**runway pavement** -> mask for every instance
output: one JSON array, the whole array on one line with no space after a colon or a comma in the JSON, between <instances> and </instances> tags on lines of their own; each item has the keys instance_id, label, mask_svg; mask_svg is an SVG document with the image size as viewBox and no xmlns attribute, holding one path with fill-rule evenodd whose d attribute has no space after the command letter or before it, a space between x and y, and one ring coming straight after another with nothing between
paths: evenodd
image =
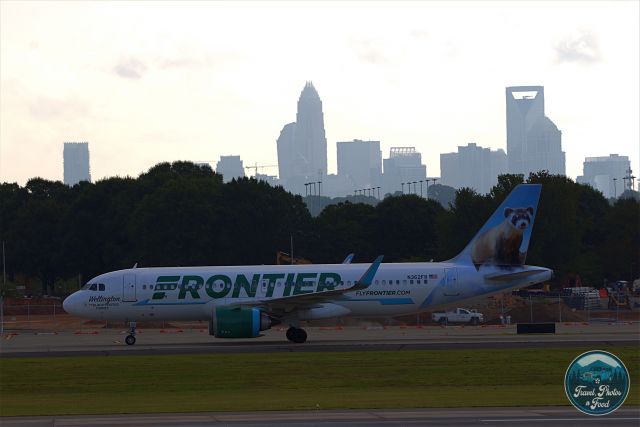
<instances>
[{"instance_id":1,"label":"runway pavement","mask_svg":"<svg viewBox=\"0 0 640 427\"><path fill-rule=\"evenodd\" d=\"M284 426L347 426L351 427L380 426L411 426L426 425L469 426L473 425L508 426L516 424L521 427L552 425L556 426L638 426L640 422L640 407L622 407L611 415L596 417L583 414L572 407L534 407L532 408L466 408L444 409L368 410L331 410L276 412L157 414L64 416L24 417L8 417L0 418L0 424L7 427L63 427L119 425L134 426L158 426L162 427L183 426Z\"/></svg>"},{"instance_id":2,"label":"runway pavement","mask_svg":"<svg viewBox=\"0 0 640 427\"><path fill-rule=\"evenodd\" d=\"M576 324L558 324L557 334L518 335L514 326L500 327L443 327L435 326L419 328L411 327L366 328L360 327L330 328L307 328L309 338L306 344L288 343L284 337L284 328L275 328L267 331L263 336L252 339L218 339L208 335L207 331L202 329L156 329L140 330L134 347L124 344L126 330L110 329L85 329L74 331L34 331L6 332L0 342L0 357L80 356L85 355L133 355L214 353L248 353L364 351L401 351L420 350L496 348L586 347L594 349L604 346L640 345L640 323L629 323L588 325Z\"/></svg>"}]
</instances>

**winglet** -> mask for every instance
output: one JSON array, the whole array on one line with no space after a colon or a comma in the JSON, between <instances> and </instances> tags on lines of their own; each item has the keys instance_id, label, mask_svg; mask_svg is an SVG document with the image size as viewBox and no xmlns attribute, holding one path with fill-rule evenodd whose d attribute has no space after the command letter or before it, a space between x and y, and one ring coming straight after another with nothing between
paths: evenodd
<instances>
[{"instance_id":1,"label":"winglet","mask_svg":"<svg viewBox=\"0 0 640 427\"><path fill-rule=\"evenodd\" d=\"M350 253L344 260L342 263L343 264L351 264L351 262L354 256L354 253Z\"/></svg>"},{"instance_id":2,"label":"winglet","mask_svg":"<svg viewBox=\"0 0 640 427\"><path fill-rule=\"evenodd\" d=\"M380 254L375 260L369 267L362 276L351 289L352 290L364 289L370 286L377 271L381 263L384 256Z\"/></svg>"}]
</instances>

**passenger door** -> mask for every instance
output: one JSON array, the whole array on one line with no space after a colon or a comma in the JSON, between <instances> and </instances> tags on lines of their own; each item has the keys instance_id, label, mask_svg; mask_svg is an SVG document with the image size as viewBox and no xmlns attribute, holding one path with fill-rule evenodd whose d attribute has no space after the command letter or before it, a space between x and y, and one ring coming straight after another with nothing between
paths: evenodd
<instances>
[{"instance_id":1,"label":"passenger door","mask_svg":"<svg viewBox=\"0 0 640 427\"><path fill-rule=\"evenodd\" d=\"M457 272L456 268L445 268L445 281L446 281L444 290L443 295L450 297L455 296L459 296L460 294L457 277Z\"/></svg>"},{"instance_id":2,"label":"passenger door","mask_svg":"<svg viewBox=\"0 0 640 427\"><path fill-rule=\"evenodd\" d=\"M123 274L123 302L132 302L137 301L136 294L136 274Z\"/></svg>"}]
</instances>

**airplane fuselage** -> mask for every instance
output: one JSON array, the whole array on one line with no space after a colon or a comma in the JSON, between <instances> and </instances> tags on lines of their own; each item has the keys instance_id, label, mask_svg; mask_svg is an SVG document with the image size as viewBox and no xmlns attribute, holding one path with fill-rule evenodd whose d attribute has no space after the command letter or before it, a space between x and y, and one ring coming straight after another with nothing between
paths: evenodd
<instances>
[{"instance_id":1,"label":"airplane fuselage","mask_svg":"<svg viewBox=\"0 0 640 427\"><path fill-rule=\"evenodd\" d=\"M369 264L324 264L324 265L197 267L136 268L111 272L95 277L80 291L69 297L65 302L66 307L72 308L73 314L90 319L135 321L152 320L210 320L215 306L243 305L326 291L352 286L368 268ZM473 266L447 262L443 263L409 263L381 264L368 288L345 293L309 309L292 311L287 315L293 320L311 320L332 317L383 317L409 314L457 304L463 301L523 287L549 279L552 271L538 267L521 266L510 268L509 273L536 269L533 274L500 281L487 280L487 271L478 271Z\"/></svg>"}]
</instances>

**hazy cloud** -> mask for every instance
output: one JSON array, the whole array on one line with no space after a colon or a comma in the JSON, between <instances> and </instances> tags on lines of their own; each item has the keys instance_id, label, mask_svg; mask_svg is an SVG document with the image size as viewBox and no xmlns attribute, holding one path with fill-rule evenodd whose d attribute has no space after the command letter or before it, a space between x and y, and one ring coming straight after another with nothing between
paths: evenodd
<instances>
[{"instance_id":1,"label":"hazy cloud","mask_svg":"<svg viewBox=\"0 0 640 427\"><path fill-rule=\"evenodd\" d=\"M355 40L352 44L355 51L358 57L361 61L377 65L389 63L390 61L384 50L376 40L370 39L363 40Z\"/></svg>"},{"instance_id":2,"label":"hazy cloud","mask_svg":"<svg viewBox=\"0 0 640 427\"><path fill-rule=\"evenodd\" d=\"M200 53L190 52L182 52L176 55L172 55L164 57L158 58L152 64L159 69L163 70L183 68L199 69L204 68L217 68L239 60L240 56L236 52L226 51L220 51Z\"/></svg>"},{"instance_id":3,"label":"hazy cloud","mask_svg":"<svg viewBox=\"0 0 640 427\"><path fill-rule=\"evenodd\" d=\"M40 97L29 104L28 108L31 115L36 119L41 120L45 120L61 118L77 118L88 114L88 107L84 104L76 100L70 99L65 100L45 97Z\"/></svg>"},{"instance_id":4,"label":"hazy cloud","mask_svg":"<svg viewBox=\"0 0 640 427\"><path fill-rule=\"evenodd\" d=\"M426 39L430 36L429 35L428 31L424 29L413 29L409 31L409 35L414 38L417 39Z\"/></svg>"},{"instance_id":5,"label":"hazy cloud","mask_svg":"<svg viewBox=\"0 0 640 427\"><path fill-rule=\"evenodd\" d=\"M143 74L147 69L146 65L138 59L132 57L127 59L121 59L114 69L117 75L124 78L139 79L141 78Z\"/></svg>"},{"instance_id":6,"label":"hazy cloud","mask_svg":"<svg viewBox=\"0 0 640 427\"><path fill-rule=\"evenodd\" d=\"M557 62L580 62L589 64L598 62L601 60L596 37L591 32L579 32L581 33L567 37L559 42L555 47L556 55Z\"/></svg>"}]
</instances>

